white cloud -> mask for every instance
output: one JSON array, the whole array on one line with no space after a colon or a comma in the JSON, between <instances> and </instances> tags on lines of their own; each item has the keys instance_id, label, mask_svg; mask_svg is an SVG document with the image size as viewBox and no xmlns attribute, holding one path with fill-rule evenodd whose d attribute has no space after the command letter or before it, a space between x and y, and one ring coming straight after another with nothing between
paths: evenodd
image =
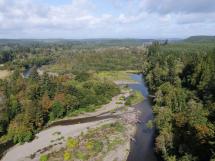
<instances>
[{"instance_id":1,"label":"white cloud","mask_svg":"<svg viewBox=\"0 0 215 161\"><path fill-rule=\"evenodd\" d=\"M215 1L213 0L181 0L177 1L173 0L141 0L140 6L141 4L142 8L150 12L156 12L161 14L174 13L205 13L214 12L215 10Z\"/></svg>"},{"instance_id":2,"label":"white cloud","mask_svg":"<svg viewBox=\"0 0 215 161\"><path fill-rule=\"evenodd\" d=\"M179 1L169 0L114 0L107 0L111 5L112 3L114 9L106 13L91 0L71 0L71 2L67 4L59 5L44 4L31 0L0 0L0 37L8 37L12 38L19 37L63 37L71 38L98 37L150 37L150 34L152 37L173 36L182 36L182 35L196 32L196 34L201 33L209 33L214 34L215 22L215 5L213 0L204 0L196 0L195 3L191 0L183 0ZM102 12L97 12L99 10Z\"/></svg>"},{"instance_id":3,"label":"white cloud","mask_svg":"<svg viewBox=\"0 0 215 161\"><path fill-rule=\"evenodd\" d=\"M75 0L70 3L71 4L59 6L45 6L39 5L34 3L29 0L24 0L25 2L21 1L9 0L10 1L1 6L0 15L1 15L0 28L5 28L9 29L23 26L23 28L30 27L40 27L47 26L52 27L71 28L84 26L83 27L90 25L99 23L101 18L107 18L102 16L100 17L93 16L93 15L90 11L94 6L86 0Z\"/></svg>"}]
</instances>

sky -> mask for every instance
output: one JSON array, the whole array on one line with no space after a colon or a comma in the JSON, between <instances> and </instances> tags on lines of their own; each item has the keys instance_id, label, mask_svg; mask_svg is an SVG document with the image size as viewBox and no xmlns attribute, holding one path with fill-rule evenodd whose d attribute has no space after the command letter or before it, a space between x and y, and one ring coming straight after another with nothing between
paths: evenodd
<instances>
[{"instance_id":1,"label":"sky","mask_svg":"<svg viewBox=\"0 0 215 161\"><path fill-rule=\"evenodd\" d=\"M100 38L183 38L195 35L215 35L215 0L0 0L0 38L54 38L77 39Z\"/></svg>"}]
</instances>

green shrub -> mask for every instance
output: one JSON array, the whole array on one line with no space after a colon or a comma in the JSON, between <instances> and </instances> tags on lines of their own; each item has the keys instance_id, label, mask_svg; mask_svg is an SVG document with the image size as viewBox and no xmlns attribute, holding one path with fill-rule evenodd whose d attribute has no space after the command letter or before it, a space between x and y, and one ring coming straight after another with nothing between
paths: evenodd
<instances>
[{"instance_id":1,"label":"green shrub","mask_svg":"<svg viewBox=\"0 0 215 161\"><path fill-rule=\"evenodd\" d=\"M62 104L60 103L62 102L56 101L55 101L52 106L52 109L50 115L49 113L50 120L53 120L57 118L61 118L64 114L65 112L65 110Z\"/></svg>"},{"instance_id":2,"label":"green shrub","mask_svg":"<svg viewBox=\"0 0 215 161\"><path fill-rule=\"evenodd\" d=\"M84 152L80 151L77 151L75 154L76 158L81 160L84 161L82 160L87 160L87 156Z\"/></svg>"},{"instance_id":3,"label":"green shrub","mask_svg":"<svg viewBox=\"0 0 215 161\"><path fill-rule=\"evenodd\" d=\"M28 141L30 141L33 137L32 127L30 127L31 125L26 123L25 121L24 123L24 116L23 114L19 114L19 116L18 114L12 122L11 120L11 122L8 129L8 137L12 139L14 143L22 143Z\"/></svg>"},{"instance_id":4,"label":"green shrub","mask_svg":"<svg viewBox=\"0 0 215 161\"><path fill-rule=\"evenodd\" d=\"M71 149L75 148L78 144L78 141L76 139L72 138L68 138L67 143L67 147Z\"/></svg>"},{"instance_id":5,"label":"green shrub","mask_svg":"<svg viewBox=\"0 0 215 161\"><path fill-rule=\"evenodd\" d=\"M119 100L124 101L125 100L125 96L121 96L119 99Z\"/></svg>"},{"instance_id":6,"label":"green shrub","mask_svg":"<svg viewBox=\"0 0 215 161\"><path fill-rule=\"evenodd\" d=\"M102 141L94 140L93 144L93 148L94 152L98 153L99 152L102 150L103 146L103 145Z\"/></svg>"},{"instance_id":7,"label":"green shrub","mask_svg":"<svg viewBox=\"0 0 215 161\"><path fill-rule=\"evenodd\" d=\"M134 91L133 94L131 94L127 100L126 99L125 105L128 105L129 106L137 104L144 100L144 98L141 92L137 91Z\"/></svg>"},{"instance_id":8,"label":"green shrub","mask_svg":"<svg viewBox=\"0 0 215 161\"><path fill-rule=\"evenodd\" d=\"M111 140L108 145L108 150L112 150L118 145L123 143L123 140L119 138L114 138L116 139Z\"/></svg>"},{"instance_id":9,"label":"green shrub","mask_svg":"<svg viewBox=\"0 0 215 161\"><path fill-rule=\"evenodd\" d=\"M71 153L67 151L65 151L64 154L64 161L67 161L71 159L72 157Z\"/></svg>"},{"instance_id":10,"label":"green shrub","mask_svg":"<svg viewBox=\"0 0 215 161\"><path fill-rule=\"evenodd\" d=\"M149 129L153 128L154 124L153 126L153 122L154 121L150 120L146 123L147 128L151 128Z\"/></svg>"},{"instance_id":11,"label":"green shrub","mask_svg":"<svg viewBox=\"0 0 215 161\"><path fill-rule=\"evenodd\" d=\"M40 156L40 161L47 161L48 159L48 155L44 155L46 154Z\"/></svg>"},{"instance_id":12,"label":"green shrub","mask_svg":"<svg viewBox=\"0 0 215 161\"><path fill-rule=\"evenodd\" d=\"M119 132L123 132L125 128L124 127L122 124L123 123L118 122L117 121L114 125L115 130Z\"/></svg>"}]
</instances>

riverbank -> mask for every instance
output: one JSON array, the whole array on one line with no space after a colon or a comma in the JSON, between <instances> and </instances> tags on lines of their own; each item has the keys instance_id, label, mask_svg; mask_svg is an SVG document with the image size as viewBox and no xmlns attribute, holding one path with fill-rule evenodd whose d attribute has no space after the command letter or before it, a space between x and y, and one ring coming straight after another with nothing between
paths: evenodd
<instances>
[{"instance_id":1,"label":"riverbank","mask_svg":"<svg viewBox=\"0 0 215 161\"><path fill-rule=\"evenodd\" d=\"M150 127L148 127L149 123L153 121L154 117L153 115L151 102L149 98L149 94L148 89L144 81L143 75L139 74L140 75L136 74L131 76L133 77L132 78L138 82L140 83L136 84L130 84L129 87L130 88L137 91L141 92L144 97L144 101L134 106L136 110L140 112L138 119L140 122L140 124L137 124L137 129L134 138L137 142L131 142L130 147L130 151L128 156L127 161L158 161L157 157L154 150L155 128L154 126Z\"/></svg>"},{"instance_id":2,"label":"riverbank","mask_svg":"<svg viewBox=\"0 0 215 161\"><path fill-rule=\"evenodd\" d=\"M10 149L2 159L2 161L14 160L14 161L18 160L22 160L26 161L31 160L38 160L41 155L53 152L65 147L67 138L73 136L71 137L76 137L82 133L88 131L89 128L99 128L102 124L106 124L111 122L115 122L120 119L122 122L127 124L126 127L126 132L124 133L127 139L125 151L121 154L128 154L129 149L129 145L130 139L135 132L135 127L134 125L137 121L137 113L135 109L131 107L125 107L125 101L127 97L129 97L130 93L127 89L127 91L124 90L120 95L113 97L112 101L107 104L102 106L102 108L96 110L95 112L85 113L79 116L73 117L72 119L67 118L50 123L48 129L44 130L37 134L35 139L31 142L20 145L16 145ZM93 118L93 120L89 121L89 117ZM59 134L60 132L60 136L54 134Z\"/></svg>"},{"instance_id":3,"label":"riverbank","mask_svg":"<svg viewBox=\"0 0 215 161\"><path fill-rule=\"evenodd\" d=\"M56 120L49 123L48 126L52 126L57 124L59 122L66 121L70 120L70 121L84 118L88 117L103 116L105 115L114 113L116 110L124 106L125 105L125 101L130 95L130 94L129 90L122 90L121 94L118 95L112 98L112 100L107 104L101 106L103 107L96 109L96 110L92 112L88 112L82 113L76 116L70 117L64 117L66 118Z\"/></svg>"},{"instance_id":4,"label":"riverbank","mask_svg":"<svg viewBox=\"0 0 215 161\"><path fill-rule=\"evenodd\" d=\"M12 71L6 70L0 70L0 79L5 79L9 77L12 73Z\"/></svg>"},{"instance_id":5,"label":"riverbank","mask_svg":"<svg viewBox=\"0 0 215 161\"><path fill-rule=\"evenodd\" d=\"M106 121L104 125L95 128L91 128L86 132L81 133L78 137L74 137L67 140L67 146L64 147L57 151L50 153L46 155L49 161L58 160L64 160L66 153L68 160L88 160L99 161L103 160L112 161L126 161L130 147L129 145L131 136L135 133L135 128L134 124L128 123L124 119L128 117L124 117L120 119L114 119L112 123ZM71 139L73 144L70 146ZM132 116L136 117L134 112ZM131 113L130 116L131 118Z\"/></svg>"}]
</instances>

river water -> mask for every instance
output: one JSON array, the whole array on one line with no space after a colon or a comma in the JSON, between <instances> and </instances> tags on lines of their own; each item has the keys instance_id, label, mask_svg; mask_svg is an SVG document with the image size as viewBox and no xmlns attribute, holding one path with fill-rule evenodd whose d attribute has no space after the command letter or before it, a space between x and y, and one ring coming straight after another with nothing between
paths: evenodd
<instances>
[{"instance_id":1,"label":"river water","mask_svg":"<svg viewBox=\"0 0 215 161\"><path fill-rule=\"evenodd\" d=\"M133 74L132 73L131 78L139 82L140 83L130 84L129 86L131 89L140 91L143 95L144 97L144 101L134 106L141 112L139 119L142 122L139 124L137 124L137 128L135 136L134 135L135 141L130 142L131 149L128 156L127 161L158 161L154 152L154 140L155 128L147 128L146 125L147 121L151 120L153 119L153 115L151 103L149 99L148 98L148 90L146 85L141 74ZM50 127L61 125L68 125L80 123L90 122L104 119L118 117L116 116L111 115L107 115L105 116L101 116L84 118L73 120L66 120L60 121L49 126ZM9 143L6 143L9 145L2 145L4 146L4 150L0 152L0 159L6 150L10 148L13 144ZM30 73L30 70L25 70L27 71L22 74L26 77L28 77Z\"/></svg>"},{"instance_id":2,"label":"river water","mask_svg":"<svg viewBox=\"0 0 215 161\"><path fill-rule=\"evenodd\" d=\"M149 95L147 87L141 74L132 74L131 77L134 80L138 81L140 83L136 84L130 84L129 87L142 93L144 97L144 101L140 103L135 106L141 113L138 119L142 122L139 124L137 124L137 128L136 133L134 137L136 141L131 141L131 149L128 156L127 161L158 161L154 151L154 142L155 128L147 128L146 124L148 121L153 119L153 117L152 106L148 96Z\"/></svg>"},{"instance_id":3,"label":"river water","mask_svg":"<svg viewBox=\"0 0 215 161\"><path fill-rule=\"evenodd\" d=\"M149 95L148 90L143 78L142 74L132 74L131 77L134 80L138 82L138 85L137 83L133 84L129 84L129 88L133 89L134 90L140 91L144 97L144 101L134 106L140 111L139 121L140 119L141 123L137 124L137 128L135 136L134 135L135 141L130 142L131 149L128 156L127 161L158 161L154 151L154 140L155 128L147 128L146 124L148 121L153 119L152 105L148 96ZM118 116L108 115L106 116L95 117L90 117L73 120L65 120L57 122L51 125L52 128L52 126L63 125L68 125L87 122L96 121L108 118L113 118Z\"/></svg>"}]
</instances>

